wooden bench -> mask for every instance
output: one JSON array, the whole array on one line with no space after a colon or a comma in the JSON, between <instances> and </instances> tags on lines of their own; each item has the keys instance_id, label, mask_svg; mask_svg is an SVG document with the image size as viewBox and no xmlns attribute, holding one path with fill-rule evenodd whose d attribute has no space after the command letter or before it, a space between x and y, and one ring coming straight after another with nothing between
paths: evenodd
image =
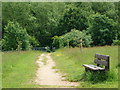
<instances>
[{"instance_id":1,"label":"wooden bench","mask_svg":"<svg viewBox=\"0 0 120 90\"><path fill-rule=\"evenodd\" d=\"M98 65L90 65L86 64L82 65L84 66L86 71L90 70L95 71L109 71L110 67L110 60L109 62L110 58L109 55L105 55L95 54L95 58L94 63Z\"/></svg>"}]
</instances>

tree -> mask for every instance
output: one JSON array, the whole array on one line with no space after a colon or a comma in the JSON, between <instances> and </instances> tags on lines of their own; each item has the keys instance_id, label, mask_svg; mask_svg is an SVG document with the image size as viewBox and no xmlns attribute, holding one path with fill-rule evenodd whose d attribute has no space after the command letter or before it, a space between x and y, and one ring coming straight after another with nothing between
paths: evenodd
<instances>
[{"instance_id":1,"label":"tree","mask_svg":"<svg viewBox=\"0 0 120 90\"><path fill-rule=\"evenodd\" d=\"M35 2L31 2L33 3L27 2L3 2L3 8L2 12L3 16L3 38L4 36L4 27L8 24L6 23L10 20L11 21L17 21L20 25L21 26L25 28L26 28L27 33L34 38L35 38L36 41L43 42L38 44L41 46L46 46L51 44L52 42L51 38L56 34L57 28L59 21L59 20L62 16L64 9L64 5L65 7L64 3L54 3L56 2L50 3L45 3L39 2L41 3Z\"/></svg>"},{"instance_id":2,"label":"tree","mask_svg":"<svg viewBox=\"0 0 120 90\"><path fill-rule=\"evenodd\" d=\"M28 50L30 47L29 39L29 35L27 33L26 29L24 29L18 24L20 23L14 22L9 21L7 25L4 30L5 30L4 39L2 40L3 42L3 50L15 50L19 47L17 46L21 47L22 50Z\"/></svg>"},{"instance_id":3,"label":"tree","mask_svg":"<svg viewBox=\"0 0 120 90\"><path fill-rule=\"evenodd\" d=\"M91 6L91 3L80 3L82 2L78 3L66 4L66 7L65 12L63 17L60 21L59 26L59 31L60 33L59 34L61 35L65 33L70 31L72 29L76 28L78 30L83 31L81 30L86 30L88 27L88 18L90 14L94 14L93 13Z\"/></svg>"},{"instance_id":4,"label":"tree","mask_svg":"<svg viewBox=\"0 0 120 90\"><path fill-rule=\"evenodd\" d=\"M27 3L19 2L5 2L1 3L3 4L2 15L3 13L2 17L3 16L2 18L3 20L3 29L4 31L4 27L7 25L8 21L17 21L22 27L26 28L27 32L29 32L33 29L35 18L31 15L30 10L30 4L26 2Z\"/></svg>"},{"instance_id":5,"label":"tree","mask_svg":"<svg viewBox=\"0 0 120 90\"><path fill-rule=\"evenodd\" d=\"M46 45L50 46L52 43L52 36L56 35L58 33L57 30L58 25L59 21L60 17L61 18L64 11L64 5L65 7L64 3L57 3L53 2L55 3L31 3L31 12L36 19L36 23L38 24L36 28L34 28L34 36L39 40L37 41L42 42L41 45L42 46L48 46Z\"/></svg>"},{"instance_id":6,"label":"tree","mask_svg":"<svg viewBox=\"0 0 120 90\"><path fill-rule=\"evenodd\" d=\"M115 4L112 2L92 2L92 8L95 13L100 13L101 15L105 15L111 19L114 19L112 20L116 21L118 16L117 15L117 11L118 11Z\"/></svg>"},{"instance_id":7,"label":"tree","mask_svg":"<svg viewBox=\"0 0 120 90\"><path fill-rule=\"evenodd\" d=\"M117 39L120 40L120 28L119 30L120 26L120 2L118 2L116 3L116 7L118 10L117 15L118 13L118 29L117 33L118 35Z\"/></svg>"},{"instance_id":8,"label":"tree","mask_svg":"<svg viewBox=\"0 0 120 90\"><path fill-rule=\"evenodd\" d=\"M95 23L97 22L89 18L94 17L94 14L99 13L100 17L104 18L108 17L108 20L110 20L114 22L115 23L117 23L118 16L116 12L118 11L119 6L118 4L115 3L109 3L95 2L97 3L85 2L67 3L50 2L46 3L40 2L41 3L35 2L12 2L3 2L2 5L3 9L2 7L2 26L3 24L2 31L3 29L2 34L3 38L4 38L5 32L5 26L7 26L9 20L10 21L14 21L19 23L21 27L24 27L30 38L29 43L34 47L39 46L43 47L46 46L50 46L52 43L52 37L58 35L56 36L61 36L75 28L76 29L80 31L86 30L85 31L89 30L89 32L87 33L93 33L90 29L93 25L94 21ZM118 30L119 26L116 26L116 29L114 28L116 30ZM103 27L101 26L98 30L101 28L103 31ZM118 39L120 36L120 34L118 34ZM106 28L109 29L107 24ZM118 7L116 7L117 5L118 5ZM100 40L97 38L96 38L96 39ZM105 21L107 20L106 18Z\"/></svg>"},{"instance_id":9,"label":"tree","mask_svg":"<svg viewBox=\"0 0 120 90\"><path fill-rule=\"evenodd\" d=\"M97 13L98 14L92 15L91 16L89 20L89 28L88 29L89 33L91 33L92 38L94 42L94 45L111 45L114 39L116 38L117 34L117 30L116 26L117 28L117 23L112 19L111 19L105 15L101 15Z\"/></svg>"}]
</instances>

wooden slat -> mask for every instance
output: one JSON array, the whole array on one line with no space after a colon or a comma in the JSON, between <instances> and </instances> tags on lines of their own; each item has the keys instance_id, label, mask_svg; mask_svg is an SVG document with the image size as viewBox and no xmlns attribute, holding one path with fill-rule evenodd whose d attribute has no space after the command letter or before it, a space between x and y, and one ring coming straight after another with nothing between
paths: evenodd
<instances>
[{"instance_id":1,"label":"wooden slat","mask_svg":"<svg viewBox=\"0 0 120 90\"><path fill-rule=\"evenodd\" d=\"M106 66L108 66L108 62L107 61L103 61L96 59L95 58L94 63Z\"/></svg>"},{"instance_id":2,"label":"wooden slat","mask_svg":"<svg viewBox=\"0 0 120 90\"><path fill-rule=\"evenodd\" d=\"M103 70L105 69L94 65L89 65L85 64L83 65L86 69L87 68L94 70Z\"/></svg>"},{"instance_id":3,"label":"wooden slat","mask_svg":"<svg viewBox=\"0 0 120 90\"><path fill-rule=\"evenodd\" d=\"M95 54L95 58L107 60L109 60L109 55L105 55Z\"/></svg>"}]
</instances>

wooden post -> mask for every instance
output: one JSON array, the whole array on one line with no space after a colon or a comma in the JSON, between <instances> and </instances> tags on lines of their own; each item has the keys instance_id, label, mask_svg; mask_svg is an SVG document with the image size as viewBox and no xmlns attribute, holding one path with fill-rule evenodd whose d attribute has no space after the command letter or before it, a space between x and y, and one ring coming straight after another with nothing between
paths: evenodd
<instances>
[{"instance_id":1,"label":"wooden post","mask_svg":"<svg viewBox=\"0 0 120 90\"><path fill-rule=\"evenodd\" d=\"M69 40L67 40L67 45L69 49Z\"/></svg>"},{"instance_id":2,"label":"wooden post","mask_svg":"<svg viewBox=\"0 0 120 90\"><path fill-rule=\"evenodd\" d=\"M106 67L105 65L105 68L108 72L110 69L110 57L109 55L108 60L106 60L108 63Z\"/></svg>"},{"instance_id":3,"label":"wooden post","mask_svg":"<svg viewBox=\"0 0 120 90\"><path fill-rule=\"evenodd\" d=\"M18 43L18 54L20 54L20 45Z\"/></svg>"},{"instance_id":4,"label":"wooden post","mask_svg":"<svg viewBox=\"0 0 120 90\"><path fill-rule=\"evenodd\" d=\"M20 54L20 49L21 43L22 42L18 41L18 54Z\"/></svg>"},{"instance_id":5,"label":"wooden post","mask_svg":"<svg viewBox=\"0 0 120 90\"><path fill-rule=\"evenodd\" d=\"M80 39L80 49L82 52L82 39Z\"/></svg>"}]
</instances>

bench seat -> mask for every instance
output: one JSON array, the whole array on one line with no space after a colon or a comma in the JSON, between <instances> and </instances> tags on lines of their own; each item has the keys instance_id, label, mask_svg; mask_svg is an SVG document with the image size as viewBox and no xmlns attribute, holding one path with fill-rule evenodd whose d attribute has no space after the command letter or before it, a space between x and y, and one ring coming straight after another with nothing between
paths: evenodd
<instances>
[{"instance_id":1,"label":"bench seat","mask_svg":"<svg viewBox=\"0 0 120 90\"><path fill-rule=\"evenodd\" d=\"M84 67L95 71L101 70L105 70L106 69L93 65L83 64Z\"/></svg>"}]
</instances>

